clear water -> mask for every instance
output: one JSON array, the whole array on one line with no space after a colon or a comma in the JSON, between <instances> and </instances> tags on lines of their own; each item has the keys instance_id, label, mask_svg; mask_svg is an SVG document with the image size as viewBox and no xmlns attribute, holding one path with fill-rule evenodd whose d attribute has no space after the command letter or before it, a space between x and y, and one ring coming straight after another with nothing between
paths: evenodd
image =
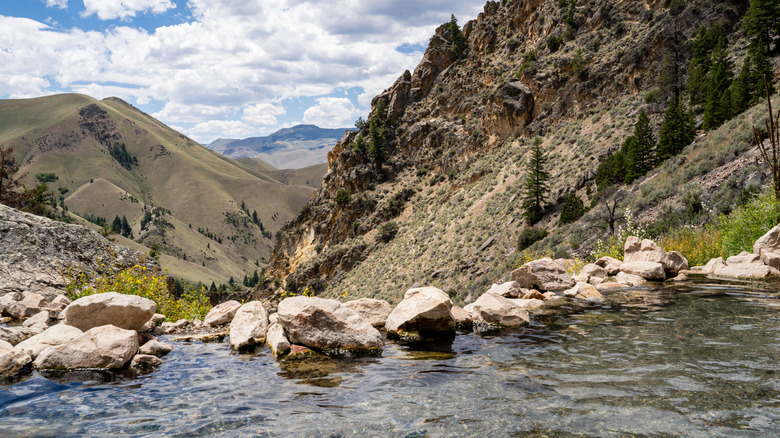
<instances>
[{"instance_id":1,"label":"clear water","mask_svg":"<svg viewBox=\"0 0 780 438\"><path fill-rule=\"evenodd\" d=\"M780 436L780 292L719 285L699 285L635 293L630 304L594 307L560 316L541 317L531 328L482 336L462 333L450 344L403 345L388 343L382 357L345 360L276 361L266 350L248 354L232 354L226 344L179 343L158 370L143 376L117 373L81 372L42 375L37 373L0 386L0 437L51 436L386 436L409 437L434 436Z\"/></svg>"}]
</instances>

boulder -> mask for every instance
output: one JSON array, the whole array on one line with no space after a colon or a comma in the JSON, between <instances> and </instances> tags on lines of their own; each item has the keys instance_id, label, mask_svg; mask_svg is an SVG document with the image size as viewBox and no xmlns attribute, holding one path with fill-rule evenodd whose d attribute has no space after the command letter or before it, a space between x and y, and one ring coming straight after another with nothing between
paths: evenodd
<instances>
[{"instance_id":1,"label":"boulder","mask_svg":"<svg viewBox=\"0 0 780 438\"><path fill-rule=\"evenodd\" d=\"M10 327L0 326L0 341L8 342L13 345L17 344L27 338L31 336L31 334L19 327Z\"/></svg>"},{"instance_id":2,"label":"boulder","mask_svg":"<svg viewBox=\"0 0 780 438\"><path fill-rule=\"evenodd\" d=\"M404 340L420 340L428 338L447 337L454 336L456 328L455 320L450 312L452 304L448 295L440 289L433 287L422 287L407 290L402 301L396 307L388 317L385 327L389 334L396 336Z\"/></svg>"},{"instance_id":3,"label":"boulder","mask_svg":"<svg viewBox=\"0 0 780 438\"><path fill-rule=\"evenodd\" d=\"M676 276L679 271L683 269L688 269L688 261L677 251L666 252L650 239L640 239L634 236L629 236L624 245L624 263L635 262L654 262L662 265L667 277L671 277ZM625 269L621 268L626 273Z\"/></svg>"},{"instance_id":4,"label":"boulder","mask_svg":"<svg viewBox=\"0 0 780 438\"><path fill-rule=\"evenodd\" d=\"M14 348L10 343L0 340L0 378L5 377L9 377L15 375L26 365L32 360L28 354L23 351Z\"/></svg>"},{"instance_id":5,"label":"boulder","mask_svg":"<svg viewBox=\"0 0 780 438\"><path fill-rule=\"evenodd\" d=\"M455 321L457 328L469 330L473 325L472 317L469 312L463 308L453 305L450 311Z\"/></svg>"},{"instance_id":6,"label":"boulder","mask_svg":"<svg viewBox=\"0 0 780 438\"><path fill-rule=\"evenodd\" d=\"M532 261L525 264L511 273L510 279L519 283L522 288L532 289L536 289L540 291L550 291L567 289L573 287L575 282L563 267L549 258L543 258L543 259Z\"/></svg>"},{"instance_id":7,"label":"boulder","mask_svg":"<svg viewBox=\"0 0 780 438\"><path fill-rule=\"evenodd\" d=\"M595 262L596 265L602 268L607 272L608 276L612 276L617 275L623 262L617 259L610 257L602 257Z\"/></svg>"},{"instance_id":8,"label":"boulder","mask_svg":"<svg viewBox=\"0 0 780 438\"><path fill-rule=\"evenodd\" d=\"M583 282L579 282L572 288L564 291L564 296L593 301L599 301L604 299L603 295L596 289L596 287L588 283Z\"/></svg>"},{"instance_id":9,"label":"boulder","mask_svg":"<svg viewBox=\"0 0 780 438\"><path fill-rule=\"evenodd\" d=\"M494 284L488 289L487 293L498 295L507 298L518 298L524 293L522 287L521 289L520 284L515 281L511 281L500 284Z\"/></svg>"},{"instance_id":10,"label":"boulder","mask_svg":"<svg viewBox=\"0 0 780 438\"><path fill-rule=\"evenodd\" d=\"M631 274L624 272L619 272L615 278L616 283L627 286L636 287L646 285L647 281L642 277L637 275Z\"/></svg>"},{"instance_id":11,"label":"boulder","mask_svg":"<svg viewBox=\"0 0 780 438\"><path fill-rule=\"evenodd\" d=\"M41 352L47 348L63 344L69 342L84 333L76 327L63 324L57 324L34 336L19 343L16 348L24 352L30 356L32 360L36 359Z\"/></svg>"},{"instance_id":12,"label":"boulder","mask_svg":"<svg viewBox=\"0 0 780 438\"><path fill-rule=\"evenodd\" d=\"M205 325L211 327L224 324L231 322L236 313L241 306L239 302L234 300L230 300L213 307L208 313L204 320Z\"/></svg>"},{"instance_id":13,"label":"boulder","mask_svg":"<svg viewBox=\"0 0 780 438\"><path fill-rule=\"evenodd\" d=\"M122 329L131 330L139 330L154 314L157 306L154 301L138 296L109 292L105 293L92 295L80 298L74 301L66 308L65 313L64 323L78 328L83 331L109 324Z\"/></svg>"},{"instance_id":14,"label":"boulder","mask_svg":"<svg viewBox=\"0 0 780 438\"><path fill-rule=\"evenodd\" d=\"M41 311L27 319L22 325L23 327L40 328L41 332L48 328L49 316L49 312L45 311Z\"/></svg>"},{"instance_id":15,"label":"boulder","mask_svg":"<svg viewBox=\"0 0 780 438\"><path fill-rule=\"evenodd\" d=\"M776 269L780 270L780 225L777 225L770 230L755 242L753 249L753 253L759 256L763 263Z\"/></svg>"},{"instance_id":16,"label":"boulder","mask_svg":"<svg viewBox=\"0 0 780 438\"><path fill-rule=\"evenodd\" d=\"M387 301L368 298L361 298L359 299L346 302L345 305L357 313L375 327L384 327L388 316L389 316L393 308Z\"/></svg>"},{"instance_id":17,"label":"boulder","mask_svg":"<svg viewBox=\"0 0 780 438\"><path fill-rule=\"evenodd\" d=\"M164 343L157 340L151 340L142 345L139 349L139 353L146 355L163 356L173 351L174 347L172 344Z\"/></svg>"},{"instance_id":18,"label":"boulder","mask_svg":"<svg viewBox=\"0 0 780 438\"><path fill-rule=\"evenodd\" d=\"M665 280L667 275L663 265L661 263L648 261L634 261L630 262L624 262L621 267L621 271L625 273L641 277L646 280L654 280L661 281Z\"/></svg>"},{"instance_id":19,"label":"boulder","mask_svg":"<svg viewBox=\"0 0 780 438\"><path fill-rule=\"evenodd\" d=\"M41 295L34 293L35 292L24 291L22 293L22 297L21 301L25 306L35 308L43 308L46 304L46 299Z\"/></svg>"},{"instance_id":20,"label":"boulder","mask_svg":"<svg viewBox=\"0 0 780 438\"><path fill-rule=\"evenodd\" d=\"M153 331L154 329L165 321L165 316L156 312L138 331L141 333Z\"/></svg>"},{"instance_id":21,"label":"boulder","mask_svg":"<svg viewBox=\"0 0 780 438\"><path fill-rule=\"evenodd\" d=\"M33 363L36 369L69 369L92 368L121 368L129 362L138 350L138 336L136 331L124 329L111 325L106 325L92 328L70 341L59 345L47 348L40 353Z\"/></svg>"},{"instance_id":22,"label":"boulder","mask_svg":"<svg viewBox=\"0 0 780 438\"><path fill-rule=\"evenodd\" d=\"M524 299L509 299L510 302L519 307L525 309L533 309L545 306L544 300L535 298L531 298L527 299L523 298Z\"/></svg>"},{"instance_id":23,"label":"boulder","mask_svg":"<svg viewBox=\"0 0 780 438\"><path fill-rule=\"evenodd\" d=\"M266 334L266 344L271 348L273 353L278 356L288 352L291 346L282 326L277 322L275 322L270 324Z\"/></svg>"},{"instance_id":24,"label":"boulder","mask_svg":"<svg viewBox=\"0 0 780 438\"><path fill-rule=\"evenodd\" d=\"M526 292L522 297L522 299L528 300L533 299L540 300L544 300L545 298L545 294L539 293L541 292L534 290L533 290ZM546 292L549 293L551 292Z\"/></svg>"},{"instance_id":25,"label":"boulder","mask_svg":"<svg viewBox=\"0 0 780 438\"><path fill-rule=\"evenodd\" d=\"M623 284L618 282L605 282L595 286L599 292L620 290L625 288L626 290L627 284ZM630 277L635 277L643 283L646 281L640 277L632 276ZM628 274L620 273L619 275L629 276Z\"/></svg>"},{"instance_id":26,"label":"boulder","mask_svg":"<svg viewBox=\"0 0 780 438\"><path fill-rule=\"evenodd\" d=\"M530 318L528 312L508 299L498 295L485 293L478 298L473 304L473 315L475 323L482 323L494 326L503 327L514 327L526 325L530 323Z\"/></svg>"},{"instance_id":27,"label":"boulder","mask_svg":"<svg viewBox=\"0 0 780 438\"><path fill-rule=\"evenodd\" d=\"M282 300L279 304L277 313L279 322L284 329L290 343L303 345L311 348L328 352L339 352L343 350L371 353L381 351L384 345L382 337L378 330L356 312L338 301L313 297L297 296Z\"/></svg>"},{"instance_id":28,"label":"boulder","mask_svg":"<svg viewBox=\"0 0 780 438\"><path fill-rule=\"evenodd\" d=\"M230 344L232 348L237 349L257 344L261 344L264 342L269 323L267 313L261 302L257 301L251 301L241 306L236 313L230 324L229 334Z\"/></svg>"},{"instance_id":29,"label":"boulder","mask_svg":"<svg viewBox=\"0 0 780 438\"><path fill-rule=\"evenodd\" d=\"M706 265L701 268L701 272L707 274L713 274L717 270L721 268L726 266L726 264L722 257L717 257L717 258L709 260Z\"/></svg>"},{"instance_id":30,"label":"boulder","mask_svg":"<svg viewBox=\"0 0 780 438\"><path fill-rule=\"evenodd\" d=\"M573 278L577 282L582 282L589 283L595 285L599 284L605 280L608 275L607 271L599 265L592 263L590 263L585 265L578 275Z\"/></svg>"},{"instance_id":31,"label":"boulder","mask_svg":"<svg viewBox=\"0 0 780 438\"><path fill-rule=\"evenodd\" d=\"M158 357L153 355L141 354L136 354L132 359L130 366L130 368L142 370L157 367L163 364L163 360Z\"/></svg>"},{"instance_id":32,"label":"boulder","mask_svg":"<svg viewBox=\"0 0 780 438\"><path fill-rule=\"evenodd\" d=\"M762 260L760 255L746 252L741 252L740 254L727 258L725 262L720 263L711 260L705 267L710 266L712 275L720 277L725 277L745 279L760 279L780 276L780 271L772 267L765 264Z\"/></svg>"}]
</instances>

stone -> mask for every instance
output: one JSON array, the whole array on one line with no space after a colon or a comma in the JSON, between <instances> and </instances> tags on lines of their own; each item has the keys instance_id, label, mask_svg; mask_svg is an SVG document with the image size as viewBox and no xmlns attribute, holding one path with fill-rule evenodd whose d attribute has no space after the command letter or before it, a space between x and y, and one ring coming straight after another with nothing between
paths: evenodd
<instances>
[{"instance_id":1,"label":"stone","mask_svg":"<svg viewBox=\"0 0 780 438\"><path fill-rule=\"evenodd\" d=\"M224 324L231 322L236 313L241 306L239 302L234 300L230 300L213 307L208 313L204 320L204 324L211 327Z\"/></svg>"},{"instance_id":2,"label":"stone","mask_svg":"<svg viewBox=\"0 0 780 438\"><path fill-rule=\"evenodd\" d=\"M32 360L29 355L22 351L15 348L9 343L0 339L0 378L14 376L26 365Z\"/></svg>"},{"instance_id":3,"label":"stone","mask_svg":"<svg viewBox=\"0 0 780 438\"><path fill-rule=\"evenodd\" d=\"M713 274L717 270L721 268L726 266L726 264L722 257L717 257L717 258L709 260L707 264L701 268L702 273L709 274Z\"/></svg>"},{"instance_id":4,"label":"stone","mask_svg":"<svg viewBox=\"0 0 780 438\"><path fill-rule=\"evenodd\" d=\"M236 313L230 324L229 334L230 344L233 349L239 349L241 348L264 343L267 329L269 324L267 313L261 302L257 301L251 301L241 306Z\"/></svg>"},{"instance_id":5,"label":"stone","mask_svg":"<svg viewBox=\"0 0 780 438\"><path fill-rule=\"evenodd\" d=\"M136 354L132 359L130 366L130 368L137 369L147 369L157 367L163 364L163 360L158 357L153 355L141 354Z\"/></svg>"},{"instance_id":6,"label":"stone","mask_svg":"<svg viewBox=\"0 0 780 438\"><path fill-rule=\"evenodd\" d=\"M532 289L536 289L540 291L551 291L567 289L573 287L575 282L563 267L549 258L543 258L543 259L532 261L525 264L511 273L510 279L519 283L522 288Z\"/></svg>"},{"instance_id":7,"label":"stone","mask_svg":"<svg viewBox=\"0 0 780 438\"><path fill-rule=\"evenodd\" d=\"M356 312L338 301L313 297L297 296L284 299L278 305L278 321L283 328L290 343L303 345L313 349L336 353L345 350L361 353L373 353L381 351L384 346L382 337L378 330Z\"/></svg>"},{"instance_id":8,"label":"stone","mask_svg":"<svg viewBox=\"0 0 780 438\"><path fill-rule=\"evenodd\" d=\"M388 317L393 309L389 303L383 300L367 298L361 298L359 299L346 302L345 305L357 313L366 320L373 326L379 328L384 327Z\"/></svg>"},{"instance_id":9,"label":"stone","mask_svg":"<svg viewBox=\"0 0 780 438\"><path fill-rule=\"evenodd\" d=\"M153 331L154 329L165 321L165 316L156 312L138 331L142 333L147 332Z\"/></svg>"},{"instance_id":10,"label":"stone","mask_svg":"<svg viewBox=\"0 0 780 438\"><path fill-rule=\"evenodd\" d=\"M759 256L763 263L776 269L780 270L780 225L777 225L766 233L754 243L753 249L753 253Z\"/></svg>"},{"instance_id":11,"label":"stone","mask_svg":"<svg viewBox=\"0 0 780 438\"><path fill-rule=\"evenodd\" d=\"M66 369L99 368L103 369L120 368L126 365L138 351L138 336L136 331L120 328L110 324L92 328L70 341L59 345L47 348L40 353L33 363L36 369Z\"/></svg>"},{"instance_id":12,"label":"stone","mask_svg":"<svg viewBox=\"0 0 780 438\"><path fill-rule=\"evenodd\" d=\"M761 259L760 255L743 251L737 255L729 257L725 260L726 265L743 264L754 264L763 263Z\"/></svg>"},{"instance_id":13,"label":"stone","mask_svg":"<svg viewBox=\"0 0 780 438\"><path fill-rule=\"evenodd\" d=\"M163 356L168 354L174 350L174 346L171 344L165 343L158 340L151 340L142 345L139 349L140 354L159 356Z\"/></svg>"},{"instance_id":14,"label":"stone","mask_svg":"<svg viewBox=\"0 0 780 438\"><path fill-rule=\"evenodd\" d=\"M65 313L64 323L78 328L83 331L109 324L122 329L131 330L139 330L154 314L157 306L154 301L138 296L110 292L82 297L74 301L66 308Z\"/></svg>"},{"instance_id":15,"label":"stone","mask_svg":"<svg viewBox=\"0 0 780 438\"><path fill-rule=\"evenodd\" d=\"M585 282L579 282L572 288L563 292L565 296L574 298L583 299L591 301L599 301L604 299L603 295L597 290L595 286Z\"/></svg>"},{"instance_id":16,"label":"stone","mask_svg":"<svg viewBox=\"0 0 780 438\"><path fill-rule=\"evenodd\" d=\"M547 292L543 294L542 293L543 300L552 300L560 298L555 292Z\"/></svg>"},{"instance_id":17,"label":"stone","mask_svg":"<svg viewBox=\"0 0 780 438\"><path fill-rule=\"evenodd\" d=\"M450 311L455 321L457 328L469 330L473 325L472 317L468 311L458 306L453 305Z\"/></svg>"},{"instance_id":18,"label":"stone","mask_svg":"<svg viewBox=\"0 0 780 438\"><path fill-rule=\"evenodd\" d=\"M21 301L26 307L41 308L46 305L46 300L43 296L33 292L26 291L22 292L22 297Z\"/></svg>"},{"instance_id":19,"label":"stone","mask_svg":"<svg viewBox=\"0 0 780 438\"><path fill-rule=\"evenodd\" d=\"M220 332L207 333L203 333L189 334L181 336L176 337L170 340L177 342L192 342L215 343L222 342L225 337L229 335L228 331L218 331Z\"/></svg>"},{"instance_id":20,"label":"stone","mask_svg":"<svg viewBox=\"0 0 780 438\"><path fill-rule=\"evenodd\" d=\"M26 333L21 331L19 327L10 327L0 326L0 340L12 344L17 344L25 339L29 337Z\"/></svg>"},{"instance_id":21,"label":"stone","mask_svg":"<svg viewBox=\"0 0 780 438\"><path fill-rule=\"evenodd\" d=\"M447 337L454 336L456 328L456 323L450 311L452 304L448 295L440 289L433 287L422 287L407 290L402 301L392 311L387 320L385 327L389 334L396 336L404 340L422 340L428 338Z\"/></svg>"},{"instance_id":22,"label":"stone","mask_svg":"<svg viewBox=\"0 0 780 438\"><path fill-rule=\"evenodd\" d=\"M510 299L508 300L520 308L527 309L533 309L545 306L544 300L532 298L530 299Z\"/></svg>"},{"instance_id":23,"label":"stone","mask_svg":"<svg viewBox=\"0 0 780 438\"><path fill-rule=\"evenodd\" d=\"M634 287L643 286L647 284L647 281L642 277L637 275L631 274L624 272L619 272L615 278L616 282L622 285Z\"/></svg>"},{"instance_id":24,"label":"stone","mask_svg":"<svg viewBox=\"0 0 780 438\"><path fill-rule=\"evenodd\" d=\"M522 299L528 300L533 299L540 300L544 300L545 298L544 294L540 293L541 292L534 290L533 290L526 292L522 297Z\"/></svg>"},{"instance_id":25,"label":"stone","mask_svg":"<svg viewBox=\"0 0 780 438\"><path fill-rule=\"evenodd\" d=\"M278 322L275 322L270 324L266 334L266 343L272 350L273 354L278 356L284 354L290 350L291 345L285 334L284 329Z\"/></svg>"},{"instance_id":26,"label":"stone","mask_svg":"<svg viewBox=\"0 0 780 438\"><path fill-rule=\"evenodd\" d=\"M500 284L494 284L488 289L487 293L498 295L507 298L516 298L520 297L522 293L522 289L520 286L520 284L515 281L510 281Z\"/></svg>"},{"instance_id":27,"label":"stone","mask_svg":"<svg viewBox=\"0 0 780 438\"><path fill-rule=\"evenodd\" d=\"M746 252L741 252L740 254L727 258L725 262L711 261L712 265L710 268L712 270L711 274L718 277L724 277L746 279L761 279L780 276L780 271L763 263L760 255ZM709 262L705 268L711 264Z\"/></svg>"},{"instance_id":28,"label":"stone","mask_svg":"<svg viewBox=\"0 0 780 438\"><path fill-rule=\"evenodd\" d=\"M269 315L269 327L270 325L271 324L278 323L278 314L276 313L274 313Z\"/></svg>"},{"instance_id":29,"label":"stone","mask_svg":"<svg viewBox=\"0 0 780 438\"><path fill-rule=\"evenodd\" d=\"M515 304L511 300L498 295L485 293L478 298L473 304L473 314L475 323L484 323L490 325L501 327L516 327L526 325L530 323L530 319L528 311Z\"/></svg>"},{"instance_id":30,"label":"stone","mask_svg":"<svg viewBox=\"0 0 780 438\"><path fill-rule=\"evenodd\" d=\"M590 263L585 265L578 275L573 278L577 282L584 282L596 285L604 281L608 275L607 271L605 269L594 263Z\"/></svg>"},{"instance_id":31,"label":"stone","mask_svg":"<svg viewBox=\"0 0 780 438\"><path fill-rule=\"evenodd\" d=\"M621 271L628 274L639 276L646 280L651 280L662 281L666 279L667 275L663 265L661 263L648 261L634 261L630 262L624 262L621 267Z\"/></svg>"},{"instance_id":32,"label":"stone","mask_svg":"<svg viewBox=\"0 0 780 438\"><path fill-rule=\"evenodd\" d=\"M681 282L688 281L689 280L688 276L684 273L680 273L675 277L669 280L672 281L677 282Z\"/></svg>"},{"instance_id":33,"label":"stone","mask_svg":"<svg viewBox=\"0 0 780 438\"><path fill-rule=\"evenodd\" d=\"M314 351L304 346L300 345L293 344L291 345L288 357L291 358L296 358L309 357L314 355L315 353Z\"/></svg>"},{"instance_id":34,"label":"stone","mask_svg":"<svg viewBox=\"0 0 780 438\"><path fill-rule=\"evenodd\" d=\"M610 257L602 257L595 262L596 265L606 270L608 276L613 276L617 275L623 262L617 259Z\"/></svg>"},{"instance_id":35,"label":"stone","mask_svg":"<svg viewBox=\"0 0 780 438\"><path fill-rule=\"evenodd\" d=\"M41 311L27 319L22 325L24 327L43 326L44 331L48 327L49 317L49 313L46 311Z\"/></svg>"},{"instance_id":36,"label":"stone","mask_svg":"<svg viewBox=\"0 0 780 438\"><path fill-rule=\"evenodd\" d=\"M598 291L601 292L608 291L612 291L626 289L627 285L622 283L614 282L605 282L595 286ZM646 282L641 277L637 277L642 283ZM625 276L629 274L620 273ZM635 276L630 276L633 277Z\"/></svg>"},{"instance_id":37,"label":"stone","mask_svg":"<svg viewBox=\"0 0 780 438\"><path fill-rule=\"evenodd\" d=\"M20 320L32 315L32 311L28 311L28 309L26 305L20 301L8 301L3 304L4 313L9 315L16 319Z\"/></svg>"},{"instance_id":38,"label":"stone","mask_svg":"<svg viewBox=\"0 0 780 438\"><path fill-rule=\"evenodd\" d=\"M650 239L640 239L634 236L629 236L624 245L624 263L637 262L653 262L661 264L667 277L671 277L676 276L679 271L683 269L688 269L688 261L677 251L666 252ZM628 272L622 266L621 268L624 272Z\"/></svg>"},{"instance_id":39,"label":"stone","mask_svg":"<svg viewBox=\"0 0 780 438\"><path fill-rule=\"evenodd\" d=\"M84 333L78 328L63 324L57 324L34 336L19 343L16 348L21 350L30 356L32 360L36 359L41 352L47 348L63 344L69 342Z\"/></svg>"}]
</instances>

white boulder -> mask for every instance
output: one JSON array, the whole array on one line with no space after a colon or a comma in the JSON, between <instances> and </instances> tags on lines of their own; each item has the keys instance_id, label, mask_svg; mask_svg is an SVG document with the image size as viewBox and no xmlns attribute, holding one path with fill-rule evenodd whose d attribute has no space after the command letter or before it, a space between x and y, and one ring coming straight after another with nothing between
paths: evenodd
<instances>
[{"instance_id":1,"label":"white boulder","mask_svg":"<svg viewBox=\"0 0 780 438\"><path fill-rule=\"evenodd\" d=\"M64 323L78 328L83 331L110 324L116 327L128 330L139 330L154 314L157 306L154 301L138 296L110 292L92 295L80 298L72 302L65 310Z\"/></svg>"},{"instance_id":2,"label":"white boulder","mask_svg":"<svg viewBox=\"0 0 780 438\"><path fill-rule=\"evenodd\" d=\"M452 304L448 295L440 289L433 287L422 287L407 290L402 301L396 307L388 317L385 327L388 332L405 340L419 340L427 338L445 337L454 336L456 328L455 320L450 312Z\"/></svg>"},{"instance_id":3,"label":"white boulder","mask_svg":"<svg viewBox=\"0 0 780 438\"><path fill-rule=\"evenodd\" d=\"M257 344L263 344L269 324L267 312L260 301L253 301L244 304L239 308L231 322L229 332L230 344L232 348L237 349Z\"/></svg>"}]
</instances>

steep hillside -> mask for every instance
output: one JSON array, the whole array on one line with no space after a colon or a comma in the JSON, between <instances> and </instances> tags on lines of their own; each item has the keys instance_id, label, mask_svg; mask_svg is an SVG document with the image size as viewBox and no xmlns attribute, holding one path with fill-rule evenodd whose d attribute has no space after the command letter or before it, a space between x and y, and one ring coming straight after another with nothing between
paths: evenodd
<instances>
[{"instance_id":1,"label":"steep hillside","mask_svg":"<svg viewBox=\"0 0 780 438\"><path fill-rule=\"evenodd\" d=\"M132 230L133 239L148 248L159 247L159 251L180 261L166 264L174 275L188 280L226 282L230 276L239 279L251 272L270 255L272 233L296 214L314 190L293 177L291 184L282 183L260 166L250 166L233 161L196 143L119 99L111 98L99 101L86 96L70 94L31 99L0 101L0 144L13 147L26 186L33 186L39 173L52 173L57 179L48 183L56 198L72 212L86 218L104 217L109 223L117 216L126 218ZM256 210L258 221L254 221L252 215ZM304 174L312 178L310 170Z\"/></svg>"},{"instance_id":2,"label":"steep hillside","mask_svg":"<svg viewBox=\"0 0 780 438\"><path fill-rule=\"evenodd\" d=\"M306 287L322 295L372 296L395 300L412 284L435 285L462 299L482 293L484 285L504 275L515 261L517 236L527 225L522 215L523 182L532 139L538 137L551 162L550 192L540 226L552 232L543 244L565 255L586 251L586 243L603 234L596 212L612 198L595 199L594 175L600 163L630 135L641 109L648 113L656 133L668 99L659 87L665 57L690 52L692 36L699 27L719 23L733 43L730 55L734 60L744 56L746 45L738 24L748 5L739 1L681 1L672 15L666 1L594 1L516 0L488 3L478 18L462 26L465 42L461 51L453 42L453 27L447 23L437 29L418 68L403 73L393 86L375 98L369 121L360 132L349 132L328 155L328 171L323 184L301 213L280 232L267 273L268 281L254 293L267 298L284 290L297 294ZM688 170L687 179L673 188L678 191L689 178L727 163L748 146L749 125L737 130L732 123L732 131L712 136L739 136L738 143L697 171ZM586 218L574 224L558 227L560 205L566 193L574 193L595 207ZM623 192L620 199L640 202L638 193L652 192L657 171L636 185ZM365 146L379 132L388 140L382 166ZM675 196L676 190L638 206L649 219L662 201ZM756 119L758 110L742 117ZM745 164L732 172L743 172Z\"/></svg>"},{"instance_id":3,"label":"steep hillside","mask_svg":"<svg viewBox=\"0 0 780 438\"><path fill-rule=\"evenodd\" d=\"M344 135L348 129L326 129L311 125L298 125L291 128L282 129L268 136L243 139L218 139L208 145L209 148L221 154L234 159L243 158L257 158L281 169L297 169L325 163L327 154L332 148Z\"/></svg>"}]
</instances>

